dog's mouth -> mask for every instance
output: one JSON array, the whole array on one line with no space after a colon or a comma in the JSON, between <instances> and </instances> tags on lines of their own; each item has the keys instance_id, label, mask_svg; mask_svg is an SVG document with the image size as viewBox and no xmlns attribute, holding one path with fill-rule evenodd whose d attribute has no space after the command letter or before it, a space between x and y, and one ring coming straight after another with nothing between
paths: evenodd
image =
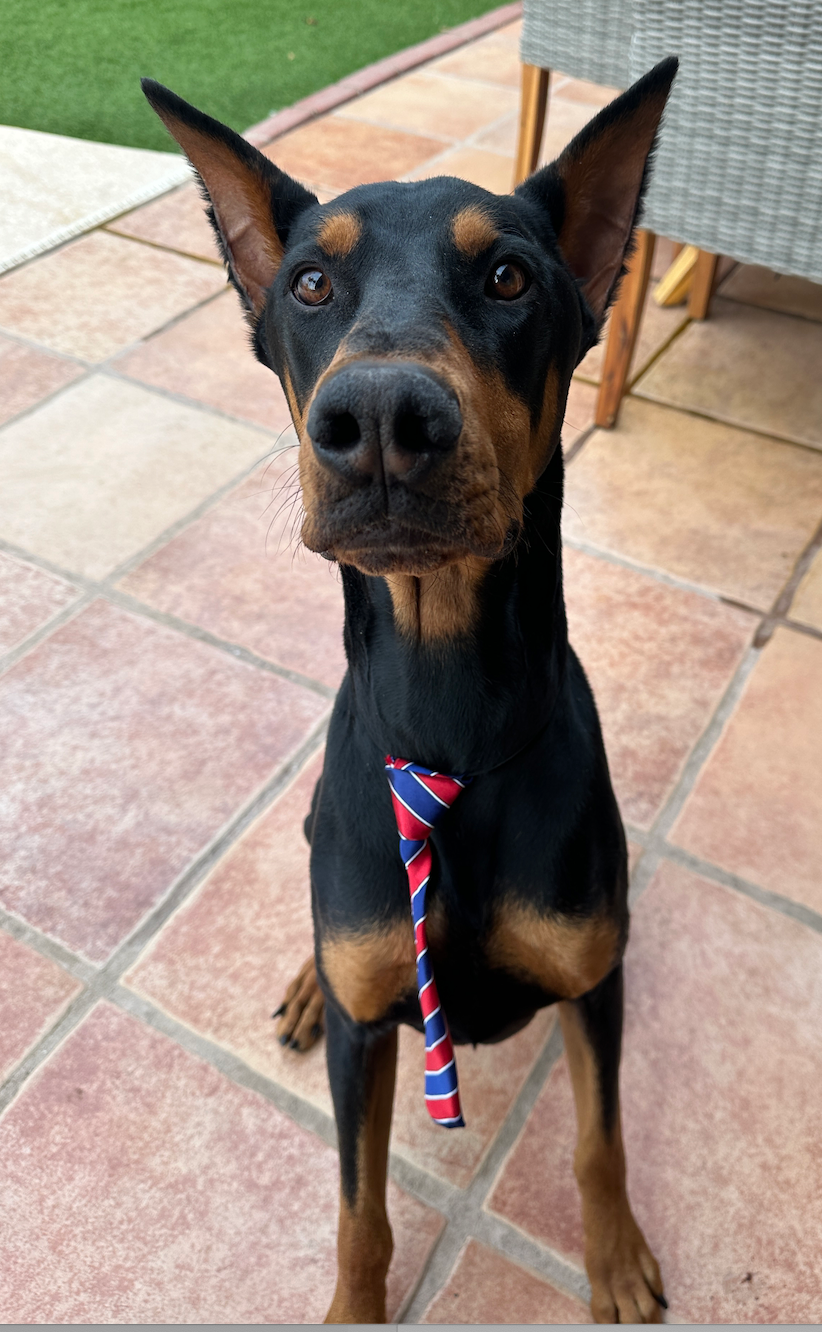
<instances>
[{"instance_id":1,"label":"dog's mouth","mask_svg":"<svg viewBox=\"0 0 822 1332\"><path fill-rule=\"evenodd\" d=\"M497 515L489 522L488 505L484 506L486 521L470 521L468 516L448 512L448 505L436 501L424 515L405 512L400 515L381 513L353 521L351 497L318 515L308 515L303 535L304 543L328 559L354 566L368 574L404 573L418 575L430 573L469 557L477 557L492 562L503 558L513 550L519 538L521 525L518 521L501 522ZM423 506L415 504L404 508L418 509Z\"/></svg>"},{"instance_id":2,"label":"dog's mouth","mask_svg":"<svg viewBox=\"0 0 822 1332\"><path fill-rule=\"evenodd\" d=\"M374 574L401 573L420 575L434 572L471 555L493 561L503 557L516 545L519 529L513 526L502 543L495 546L460 543L409 528L395 527L385 532L373 531L356 533L333 551L323 552L342 563L352 564L364 572Z\"/></svg>"}]
</instances>

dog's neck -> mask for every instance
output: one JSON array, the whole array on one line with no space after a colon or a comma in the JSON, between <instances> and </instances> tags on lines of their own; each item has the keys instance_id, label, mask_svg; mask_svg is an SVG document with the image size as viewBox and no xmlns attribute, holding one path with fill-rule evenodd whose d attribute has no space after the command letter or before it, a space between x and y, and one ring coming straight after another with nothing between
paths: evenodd
<instances>
[{"instance_id":1,"label":"dog's neck","mask_svg":"<svg viewBox=\"0 0 822 1332\"><path fill-rule=\"evenodd\" d=\"M524 747L548 721L564 676L567 636L562 587L560 540L563 468L559 447L528 501L522 537L513 553L490 567L477 585L478 614L471 631L430 641L408 630L414 607L402 607L402 588L390 590L385 579L366 576L348 566L342 566L346 606L345 637L350 669L350 698L356 721L382 750L447 772L477 774L500 765ZM460 580L445 576L438 590L435 580L404 594L416 600L418 617L421 597L439 598L436 612L446 626L459 615ZM461 585L471 587L470 568Z\"/></svg>"}]
</instances>

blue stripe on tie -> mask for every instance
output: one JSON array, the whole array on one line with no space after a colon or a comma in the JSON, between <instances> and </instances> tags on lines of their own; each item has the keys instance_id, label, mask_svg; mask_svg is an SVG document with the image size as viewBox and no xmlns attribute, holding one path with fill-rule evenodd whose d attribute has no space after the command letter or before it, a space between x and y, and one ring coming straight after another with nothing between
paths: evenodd
<instances>
[{"instance_id":1,"label":"blue stripe on tie","mask_svg":"<svg viewBox=\"0 0 822 1332\"><path fill-rule=\"evenodd\" d=\"M429 1096L453 1094L457 1089L457 1081L455 1064L453 1060L447 1068L434 1072L425 1072L425 1095Z\"/></svg>"},{"instance_id":2,"label":"blue stripe on tie","mask_svg":"<svg viewBox=\"0 0 822 1332\"><path fill-rule=\"evenodd\" d=\"M394 770L392 774L392 785L398 797L409 809L426 823L432 826L437 822L447 807L439 801L409 772Z\"/></svg>"},{"instance_id":3,"label":"blue stripe on tie","mask_svg":"<svg viewBox=\"0 0 822 1332\"><path fill-rule=\"evenodd\" d=\"M450 1119L438 1118L435 1116L431 1116L438 1125L448 1128L458 1128L465 1127L465 1122L462 1116Z\"/></svg>"},{"instance_id":4,"label":"blue stripe on tie","mask_svg":"<svg viewBox=\"0 0 822 1332\"><path fill-rule=\"evenodd\" d=\"M433 975L429 957L427 953L420 956L417 962L417 966L416 970L418 990L419 991L432 980Z\"/></svg>"},{"instance_id":5,"label":"blue stripe on tie","mask_svg":"<svg viewBox=\"0 0 822 1332\"><path fill-rule=\"evenodd\" d=\"M411 899L412 921L415 928L425 914L425 906L427 881L426 879Z\"/></svg>"},{"instance_id":6,"label":"blue stripe on tie","mask_svg":"<svg viewBox=\"0 0 822 1332\"><path fill-rule=\"evenodd\" d=\"M419 840L405 839L400 836L400 852L402 860L406 867L410 864L415 857L419 854L426 844L427 839L423 840Z\"/></svg>"},{"instance_id":7,"label":"blue stripe on tie","mask_svg":"<svg viewBox=\"0 0 822 1332\"><path fill-rule=\"evenodd\" d=\"M441 1007L428 1019L424 1021L426 1048L441 1039L446 1034L446 1030L444 1018Z\"/></svg>"}]
</instances>

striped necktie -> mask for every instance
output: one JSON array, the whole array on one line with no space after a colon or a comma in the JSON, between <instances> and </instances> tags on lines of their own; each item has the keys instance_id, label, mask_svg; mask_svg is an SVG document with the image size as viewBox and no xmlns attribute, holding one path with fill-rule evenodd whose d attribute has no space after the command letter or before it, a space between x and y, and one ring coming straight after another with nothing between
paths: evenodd
<instances>
[{"instance_id":1,"label":"striped necktie","mask_svg":"<svg viewBox=\"0 0 822 1332\"><path fill-rule=\"evenodd\" d=\"M426 924L426 892L431 872L432 856L429 839L434 827L471 778L449 776L388 755L386 765L400 841L400 853L408 874L412 917L415 935L417 982L425 1032L425 1103L432 1120L446 1127L464 1127L460 1104L455 1057L447 1021L441 1007L428 951Z\"/></svg>"}]
</instances>

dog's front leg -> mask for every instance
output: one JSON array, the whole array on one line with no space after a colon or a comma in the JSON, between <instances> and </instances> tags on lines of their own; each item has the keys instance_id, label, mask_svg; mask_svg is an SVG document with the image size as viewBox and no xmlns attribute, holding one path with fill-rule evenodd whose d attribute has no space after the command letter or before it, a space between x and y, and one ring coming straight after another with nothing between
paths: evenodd
<instances>
[{"instance_id":1,"label":"dog's front leg","mask_svg":"<svg viewBox=\"0 0 822 1332\"><path fill-rule=\"evenodd\" d=\"M333 1003L328 1004L326 1022L328 1068L338 1132L341 1186L338 1243L338 1273L335 1294L325 1322L331 1323L381 1323L386 1321L385 1285L393 1244L385 1203L386 1171L396 1069L397 1029L375 1036L367 1028L342 1016Z\"/></svg>"},{"instance_id":2,"label":"dog's front leg","mask_svg":"<svg viewBox=\"0 0 822 1332\"><path fill-rule=\"evenodd\" d=\"M576 1001L560 1004L560 1016L577 1109L578 1139L574 1165L582 1201L586 1266L592 1291L591 1308L596 1322L661 1322L660 1304L664 1301L660 1270L632 1214L626 1193L625 1162L621 1128L618 1080L621 1043L623 1003L623 981L621 964L594 989Z\"/></svg>"}]
</instances>

